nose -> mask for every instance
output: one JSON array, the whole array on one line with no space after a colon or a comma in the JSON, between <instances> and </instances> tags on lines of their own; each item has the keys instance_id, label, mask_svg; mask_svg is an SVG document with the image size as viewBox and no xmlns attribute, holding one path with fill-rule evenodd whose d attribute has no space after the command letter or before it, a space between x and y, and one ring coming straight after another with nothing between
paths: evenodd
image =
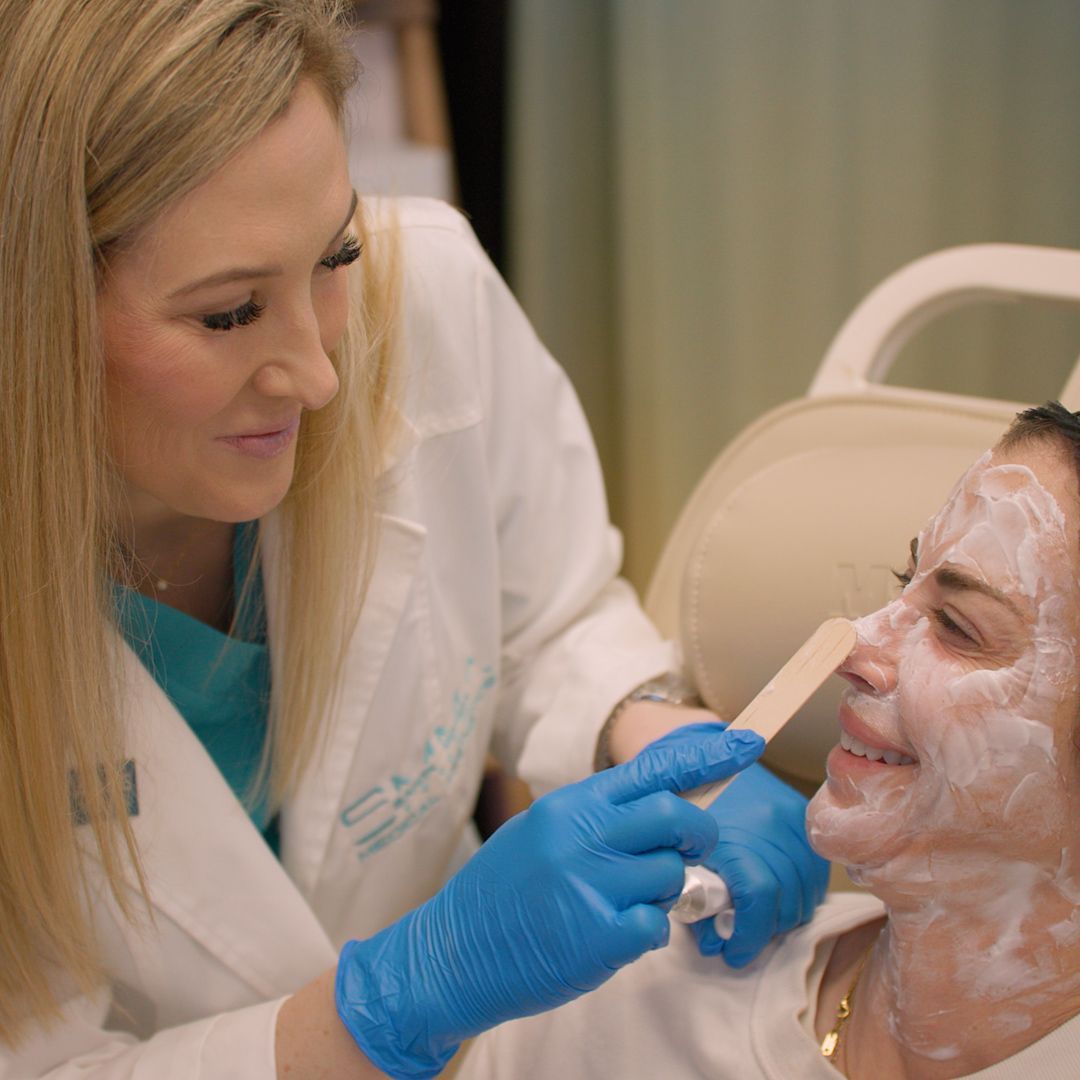
<instances>
[{"instance_id":1,"label":"nose","mask_svg":"<svg viewBox=\"0 0 1080 1080\"><path fill-rule=\"evenodd\" d=\"M899 645L908 628L901 601L896 601L875 612L854 621L858 641L853 651L837 670L838 674L860 691L882 695L890 693L897 687L897 677Z\"/></svg>"},{"instance_id":2,"label":"nose","mask_svg":"<svg viewBox=\"0 0 1080 1080\"><path fill-rule=\"evenodd\" d=\"M255 390L265 396L295 400L305 409L316 410L328 404L337 393L339 386L338 374L323 343L317 320L313 318L303 325L290 328L276 343L273 353L257 370L252 380Z\"/></svg>"}]
</instances>

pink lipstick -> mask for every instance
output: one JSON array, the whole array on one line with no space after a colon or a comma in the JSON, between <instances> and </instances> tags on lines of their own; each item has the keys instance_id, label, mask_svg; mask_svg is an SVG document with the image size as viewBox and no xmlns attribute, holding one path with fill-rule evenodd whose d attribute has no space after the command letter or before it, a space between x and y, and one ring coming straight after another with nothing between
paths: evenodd
<instances>
[{"instance_id":1,"label":"pink lipstick","mask_svg":"<svg viewBox=\"0 0 1080 1080\"><path fill-rule=\"evenodd\" d=\"M288 448L295 438L299 427L299 415L283 428L262 432L224 436L220 437L220 441L232 447L242 454L259 459L268 459L278 456Z\"/></svg>"}]
</instances>

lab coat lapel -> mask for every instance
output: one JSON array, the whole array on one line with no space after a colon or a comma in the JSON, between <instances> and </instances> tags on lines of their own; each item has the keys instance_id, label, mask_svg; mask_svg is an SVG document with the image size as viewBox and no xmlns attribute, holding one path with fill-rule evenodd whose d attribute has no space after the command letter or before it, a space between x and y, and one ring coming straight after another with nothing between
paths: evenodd
<instances>
[{"instance_id":1,"label":"lab coat lapel","mask_svg":"<svg viewBox=\"0 0 1080 1080\"><path fill-rule=\"evenodd\" d=\"M314 768L310 769L282 815L282 861L306 897L312 895L326 856L332 828L343 801L343 794L377 687L401 619L407 607L424 547L426 529L406 518L385 513L377 514L377 559L344 669L341 691L328 730L328 736ZM273 635L276 623L285 617L278 598L281 568L277 564L278 541L275 528L270 528L264 546L267 583L266 591L269 633Z\"/></svg>"},{"instance_id":2,"label":"lab coat lapel","mask_svg":"<svg viewBox=\"0 0 1080 1080\"><path fill-rule=\"evenodd\" d=\"M266 999L289 992L335 963L336 953L312 911L265 842L198 739L132 651L125 646L124 671L132 718L128 746L135 764L138 810L132 821L154 906Z\"/></svg>"}]
</instances>

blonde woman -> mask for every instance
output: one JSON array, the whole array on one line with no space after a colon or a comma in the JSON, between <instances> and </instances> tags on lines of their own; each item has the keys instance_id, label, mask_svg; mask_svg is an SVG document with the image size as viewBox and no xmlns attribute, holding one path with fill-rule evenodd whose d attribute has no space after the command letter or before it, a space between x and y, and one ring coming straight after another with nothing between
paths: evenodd
<instances>
[{"instance_id":1,"label":"blonde woman","mask_svg":"<svg viewBox=\"0 0 1080 1080\"><path fill-rule=\"evenodd\" d=\"M329 0L0 0L0 411L0 1076L219 1077L434 1075L464 1038L507 1018L557 1006L668 938L664 909L681 886L684 863L725 850L745 935L732 963L811 911L821 880L792 807L753 784L722 812L761 837L718 844L718 822L670 792L745 768L761 747L754 739L718 736L661 748L541 798L456 871L487 752L546 789L587 776L603 724L615 761L699 713L627 692L675 663L616 576L618 557L591 442L572 394L457 214L434 203L359 203L348 182L340 110L351 71Z\"/></svg>"}]
</instances>

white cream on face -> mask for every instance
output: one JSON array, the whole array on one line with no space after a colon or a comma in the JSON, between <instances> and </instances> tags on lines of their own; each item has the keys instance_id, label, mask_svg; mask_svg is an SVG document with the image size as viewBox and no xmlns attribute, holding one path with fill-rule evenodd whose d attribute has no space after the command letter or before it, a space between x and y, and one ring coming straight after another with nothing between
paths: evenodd
<instances>
[{"instance_id":1,"label":"white cream on face","mask_svg":"<svg viewBox=\"0 0 1080 1080\"><path fill-rule=\"evenodd\" d=\"M1031 953L1026 931L1037 905L1057 896L1061 913L1051 936L1062 942L1080 932L1075 906L1080 861L1073 850L1076 771L1070 739L1077 699L1074 544L1061 507L1028 466L995 462L988 453L961 479L943 508L919 537L917 572L899 600L856 623L860 644L848 665L863 683L846 691L844 704L871 735L917 759L913 766L867 766L840 758L807 813L814 847L852 867L854 876L903 908L903 927L913 940L962 908L981 926L980 941L957 942L964 959L942 955L943 974L957 991L986 1002L1011 1003L1001 1022L1025 1030L1034 1007L1021 993L1067 977L1053 970L1053 958ZM920 1054L941 1060L958 1052L942 1040L940 1024L920 1033L897 1019L907 1014L899 951L894 947L887 975L894 987L893 1035ZM942 568L999 591L1016 613L986 595L941 588ZM981 639L984 649L953 634L939 617L942 610ZM980 962L969 962L972 947Z\"/></svg>"}]
</instances>

